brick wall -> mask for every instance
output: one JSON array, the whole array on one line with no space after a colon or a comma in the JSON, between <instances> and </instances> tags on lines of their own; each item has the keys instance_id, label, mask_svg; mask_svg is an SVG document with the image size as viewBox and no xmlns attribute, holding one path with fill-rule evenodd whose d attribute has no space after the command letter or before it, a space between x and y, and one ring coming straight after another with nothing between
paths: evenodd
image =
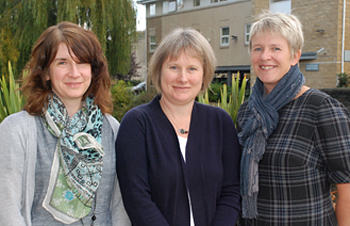
<instances>
[{"instance_id":1,"label":"brick wall","mask_svg":"<svg viewBox=\"0 0 350 226\"><path fill-rule=\"evenodd\" d=\"M146 22L147 30L147 62L149 62L151 57L153 53L150 52L149 43L149 36L151 35L155 35L156 39L156 45L159 45L162 39L162 18L160 17L154 17L152 18L148 18ZM148 75L147 79L148 79L147 83L149 86L150 82L150 78Z\"/></svg>"},{"instance_id":2,"label":"brick wall","mask_svg":"<svg viewBox=\"0 0 350 226\"><path fill-rule=\"evenodd\" d=\"M316 88L332 88L336 87L337 81L337 74L341 73L341 50L342 40L343 0L292 0L292 13L298 17L303 25L304 38L305 40L302 52L316 52L323 48L325 49L317 54L317 59L313 60L304 60L299 62L301 72L304 74L306 81L306 85ZM252 15L262 12L261 9L269 9L269 0L252 0ZM346 41L348 36L350 35L350 11L346 10L346 29L345 50L350 50L350 42ZM306 64L319 64L319 71L306 71ZM344 62L344 72L350 75L350 62ZM347 8L350 8L350 3L348 0L347 4ZM315 32L318 30L324 30L324 32Z\"/></svg>"},{"instance_id":3,"label":"brick wall","mask_svg":"<svg viewBox=\"0 0 350 226\"><path fill-rule=\"evenodd\" d=\"M336 99L345 105L350 112L350 88L325 88L320 90L326 93L335 99Z\"/></svg>"}]
</instances>

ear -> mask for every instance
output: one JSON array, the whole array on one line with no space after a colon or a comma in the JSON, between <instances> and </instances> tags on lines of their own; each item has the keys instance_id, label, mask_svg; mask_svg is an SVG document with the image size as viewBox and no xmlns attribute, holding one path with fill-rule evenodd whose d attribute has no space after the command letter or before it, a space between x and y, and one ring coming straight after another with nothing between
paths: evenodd
<instances>
[{"instance_id":1,"label":"ear","mask_svg":"<svg viewBox=\"0 0 350 226\"><path fill-rule=\"evenodd\" d=\"M50 77L49 73L46 73L45 77L46 81L49 81L50 79Z\"/></svg>"},{"instance_id":2,"label":"ear","mask_svg":"<svg viewBox=\"0 0 350 226\"><path fill-rule=\"evenodd\" d=\"M297 50L299 51L295 52L294 56L292 60L292 64L293 66L297 64L301 56L301 50Z\"/></svg>"}]
</instances>

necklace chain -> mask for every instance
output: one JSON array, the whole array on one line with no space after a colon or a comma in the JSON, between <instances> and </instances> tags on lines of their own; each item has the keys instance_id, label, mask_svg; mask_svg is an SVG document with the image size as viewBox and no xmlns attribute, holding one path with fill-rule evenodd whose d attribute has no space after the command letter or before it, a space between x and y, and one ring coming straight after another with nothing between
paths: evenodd
<instances>
[{"instance_id":1,"label":"necklace chain","mask_svg":"<svg viewBox=\"0 0 350 226\"><path fill-rule=\"evenodd\" d=\"M181 134L188 134L189 132L189 130L185 130L184 128L181 128L175 124L175 121L174 123L166 113L164 110L164 109L163 105L161 101L159 101L161 106L163 109L163 111L171 123L174 124L177 129L178 127L178 132Z\"/></svg>"}]
</instances>

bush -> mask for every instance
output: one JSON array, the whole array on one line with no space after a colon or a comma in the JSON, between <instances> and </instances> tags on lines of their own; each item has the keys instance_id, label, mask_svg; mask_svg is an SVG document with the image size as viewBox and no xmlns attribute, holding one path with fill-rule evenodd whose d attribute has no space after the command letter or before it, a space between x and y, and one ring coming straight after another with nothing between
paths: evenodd
<instances>
[{"instance_id":1,"label":"bush","mask_svg":"<svg viewBox=\"0 0 350 226\"><path fill-rule=\"evenodd\" d=\"M337 88L338 87L349 87L349 78L347 74L345 73L339 73L341 74L337 74L338 80Z\"/></svg>"},{"instance_id":2,"label":"bush","mask_svg":"<svg viewBox=\"0 0 350 226\"><path fill-rule=\"evenodd\" d=\"M139 105L150 102L156 95L157 93L155 89L149 88L148 91L139 93L139 95L133 95L130 89L128 84L122 80L118 80L118 82L113 86L111 91L113 99L113 103L114 109L112 115L120 122L127 111Z\"/></svg>"},{"instance_id":3,"label":"bush","mask_svg":"<svg viewBox=\"0 0 350 226\"><path fill-rule=\"evenodd\" d=\"M111 90L112 95L113 99L113 106L114 110L112 115L120 121L122 117L128 109L128 105L132 102L133 96L126 82L122 80L118 80L116 84L114 84Z\"/></svg>"},{"instance_id":4,"label":"bush","mask_svg":"<svg viewBox=\"0 0 350 226\"><path fill-rule=\"evenodd\" d=\"M3 75L1 80L0 81L0 86L1 84L0 91L0 122L6 117L11 114L18 112L22 110L25 103L25 101L19 89L19 84L15 82L15 81L10 61L8 64L9 77L8 75L8 83L7 81L4 75ZM25 71L23 75L24 77L27 73Z\"/></svg>"},{"instance_id":5,"label":"bush","mask_svg":"<svg viewBox=\"0 0 350 226\"><path fill-rule=\"evenodd\" d=\"M208 92L209 96L209 101L212 102L218 102L221 98L222 100L221 94L222 96L221 90L223 86L224 83L225 85L225 82L221 82L219 83L213 83L211 84ZM228 93L230 93L232 88L233 87L228 87Z\"/></svg>"},{"instance_id":6,"label":"bush","mask_svg":"<svg viewBox=\"0 0 350 226\"><path fill-rule=\"evenodd\" d=\"M239 82L240 76L238 72L237 74L237 78L235 79L233 74L232 79L232 86L228 88L226 84L220 85L220 97L218 101L218 106L228 112L232 118L235 124L236 124L236 120L238 111L240 106L244 101L246 97L246 87L247 81L245 75L242 81L241 87L239 87ZM205 96L204 98L202 94L198 96L198 101L201 103L208 104L210 101L210 93L209 96L206 92Z\"/></svg>"}]
</instances>

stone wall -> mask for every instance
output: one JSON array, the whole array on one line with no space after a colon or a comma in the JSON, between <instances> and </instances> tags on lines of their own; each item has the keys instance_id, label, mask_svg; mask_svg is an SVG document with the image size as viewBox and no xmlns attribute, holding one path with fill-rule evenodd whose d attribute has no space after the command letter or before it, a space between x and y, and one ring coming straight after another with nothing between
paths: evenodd
<instances>
[{"instance_id":1,"label":"stone wall","mask_svg":"<svg viewBox=\"0 0 350 226\"><path fill-rule=\"evenodd\" d=\"M326 93L335 99L336 99L344 104L350 112L350 88L325 88L320 90Z\"/></svg>"}]
</instances>

